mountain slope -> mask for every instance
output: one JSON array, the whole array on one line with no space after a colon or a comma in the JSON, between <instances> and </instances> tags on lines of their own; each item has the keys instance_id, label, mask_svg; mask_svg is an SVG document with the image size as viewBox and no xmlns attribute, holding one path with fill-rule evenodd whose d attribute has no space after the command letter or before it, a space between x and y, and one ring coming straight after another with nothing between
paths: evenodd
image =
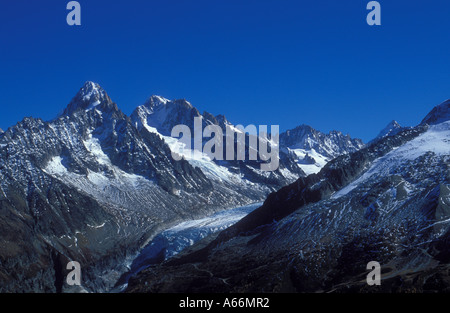
<instances>
[{"instance_id":1,"label":"mountain slope","mask_svg":"<svg viewBox=\"0 0 450 313\"><path fill-rule=\"evenodd\" d=\"M175 126L180 124L187 125L193 135L194 131L194 117L202 120L202 129L208 125L216 125L220 126L224 135L224 145L226 141L226 133L228 129L237 130L223 115L215 116L207 112L201 113L186 100L177 100L173 101L157 96L153 96L143 105L138 107L131 116L132 121L140 131L144 129L150 132L159 134L171 148L171 150L183 155L192 165L200 167L211 178L224 178L222 174L226 172L237 173L253 182L257 182L269 187L274 191L300 177L317 172L328 162L337 156L359 150L364 146L361 140L351 138L337 131L333 131L328 134L324 134L308 126L303 125L279 135L280 169L271 173L260 173L260 162L243 161L219 161L211 160L200 151L189 150L182 152L180 146L174 138L170 137L171 131ZM246 138L246 157L249 153L248 140L249 134ZM203 141L205 145L208 138Z\"/></svg>"},{"instance_id":2,"label":"mountain slope","mask_svg":"<svg viewBox=\"0 0 450 313\"><path fill-rule=\"evenodd\" d=\"M262 206L231 227L186 253L142 272L129 282L128 292L165 292L170 291L189 292L362 292L381 291L385 292L450 291L450 253L450 152L450 121L445 121L448 111L441 108L433 111L432 120L413 128L400 131L397 135L385 137L359 151L339 157L331 161L318 173L299 180L270 195ZM382 267L382 286L371 287L366 284L366 264L371 261L378 261ZM195 262L197 271L191 270Z\"/></svg>"},{"instance_id":3,"label":"mountain slope","mask_svg":"<svg viewBox=\"0 0 450 313\"><path fill-rule=\"evenodd\" d=\"M441 123L446 121L450 119L450 99L449 99L437 106L422 120L421 124L427 124L432 125Z\"/></svg>"},{"instance_id":4,"label":"mountain slope","mask_svg":"<svg viewBox=\"0 0 450 313\"><path fill-rule=\"evenodd\" d=\"M247 157L245 161L238 161L236 157L232 160L218 160L212 160L204 151L196 150L194 144L191 149L187 149L175 139L171 137L171 130L176 126L182 124L188 126L194 137L194 118L200 119L202 123L202 130L209 125L218 125L222 130L223 136L224 154L226 150L226 134L228 129L236 129L223 115L215 116L207 112L202 114L186 100L177 100L171 101L158 96L152 96L147 103L139 107L132 113L131 118L134 124L141 133L153 133L158 135L167 143L171 150L183 156L192 166L200 168L209 179L231 188L238 186L246 193L252 193L259 191L260 195L265 195L269 192L276 190L298 178L305 175L295 164L294 160L289 155L280 155L279 168L272 172L261 172L261 160L253 161L248 159L249 143L249 135L246 136L245 148ZM203 147L210 138L203 138L202 143Z\"/></svg>"}]
</instances>

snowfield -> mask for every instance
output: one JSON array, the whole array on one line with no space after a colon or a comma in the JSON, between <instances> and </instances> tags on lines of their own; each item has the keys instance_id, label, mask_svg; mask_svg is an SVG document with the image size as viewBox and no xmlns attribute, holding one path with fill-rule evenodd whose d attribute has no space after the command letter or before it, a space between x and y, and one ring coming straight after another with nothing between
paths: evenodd
<instances>
[{"instance_id":1,"label":"snowfield","mask_svg":"<svg viewBox=\"0 0 450 313\"><path fill-rule=\"evenodd\" d=\"M362 183L373 177L380 177L394 174L395 171L401 168L401 166L409 161L414 160L428 153L432 153L436 155L448 155L450 152L450 120L443 123L435 125L433 125L423 134L400 147L390 152L384 156L374 161L372 165L361 177L339 191L332 196L332 199L336 199L346 195Z\"/></svg>"}]
</instances>

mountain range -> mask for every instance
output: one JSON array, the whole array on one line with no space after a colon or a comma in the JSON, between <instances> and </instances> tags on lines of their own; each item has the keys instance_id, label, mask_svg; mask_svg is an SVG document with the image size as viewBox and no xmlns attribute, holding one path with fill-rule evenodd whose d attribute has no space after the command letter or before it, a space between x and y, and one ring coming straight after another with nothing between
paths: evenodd
<instances>
[{"instance_id":1,"label":"mountain range","mask_svg":"<svg viewBox=\"0 0 450 313\"><path fill-rule=\"evenodd\" d=\"M214 160L200 150L182 150L177 139L170 136L172 128L181 123L193 129L194 118L201 119L202 126L217 125L224 131L235 126L224 116L199 111L186 100L170 100L155 95L127 116L98 84L87 81L61 113L49 121L28 117L0 134L0 292L110 292L130 269L127 264L143 265L147 260L136 257L150 247L152 239L190 240L188 233L182 238L172 238L181 222L197 219L199 225L207 225L206 237L170 258L165 258L129 277L127 292L450 292L450 99L434 107L416 127L403 127L393 120L368 144L337 131L322 133L305 124L279 134L279 168L271 173L260 170L261 160ZM83 278L82 288L65 285L66 265L70 260L82 264ZM382 286L366 285L367 262L378 261L382 268ZM249 204L252 209L236 222L226 210ZM174 151L183 157L177 161L171 156ZM252 147L245 143L245 154L249 154ZM254 203L263 202L256 210Z\"/></svg>"},{"instance_id":2,"label":"mountain range","mask_svg":"<svg viewBox=\"0 0 450 313\"><path fill-rule=\"evenodd\" d=\"M232 226L203 240L189 249L158 265L153 265L130 279L127 292L316 292L399 292L450 292L450 101L447 100L433 109L418 126L404 128L393 122L368 144L357 151L338 156L328 162L319 172L303 177L269 195L262 205ZM374 261L381 265L381 286L369 286L366 281L368 263Z\"/></svg>"},{"instance_id":3,"label":"mountain range","mask_svg":"<svg viewBox=\"0 0 450 313\"><path fill-rule=\"evenodd\" d=\"M203 125L218 125L224 129L232 124L222 115L215 116L207 112L201 113L186 100L170 100L154 95L128 117L98 84L87 81L62 112L54 119L49 121L28 117L0 134L0 292L54 292L75 291L102 292L110 290L127 269L125 265L158 233L179 222L208 215L226 209L261 201L278 190L326 167L326 163L339 156L354 153L364 147L362 141L336 131L325 134L304 125L280 135L280 166L275 172L260 171L260 161L214 161L200 151L185 154L179 162L171 157L172 152L179 152L179 143L169 135L174 125L183 124L192 127L194 117L201 117ZM70 261L76 261L83 265L83 287L72 289L65 284L66 264Z\"/></svg>"}]
</instances>

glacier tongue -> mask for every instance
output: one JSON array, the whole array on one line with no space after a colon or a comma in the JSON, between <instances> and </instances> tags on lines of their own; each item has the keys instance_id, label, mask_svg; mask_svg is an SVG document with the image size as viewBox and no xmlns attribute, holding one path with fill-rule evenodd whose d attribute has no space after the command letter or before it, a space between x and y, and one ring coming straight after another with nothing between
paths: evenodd
<instances>
[{"instance_id":1,"label":"glacier tongue","mask_svg":"<svg viewBox=\"0 0 450 313\"><path fill-rule=\"evenodd\" d=\"M261 203L256 203L250 205L224 210L210 216L200 219L183 222L172 227L162 232L153 239L140 253L134 260L130 266L130 271L122 277L122 281L118 281L120 286L118 290L122 290L125 288L129 278L153 264L157 264L174 256L195 243L211 234L221 231L231 226L263 204Z\"/></svg>"},{"instance_id":2,"label":"glacier tongue","mask_svg":"<svg viewBox=\"0 0 450 313\"><path fill-rule=\"evenodd\" d=\"M261 206L262 203L256 203L250 205L222 211L211 216L201 219L183 222L166 230L157 236L141 251L140 255L135 261L135 266L140 264L143 258L151 258L156 256L163 248L165 251L165 259L168 259L174 256L180 252L185 248L213 233L215 233L231 226L257 208Z\"/></svg>"}]
</instances>

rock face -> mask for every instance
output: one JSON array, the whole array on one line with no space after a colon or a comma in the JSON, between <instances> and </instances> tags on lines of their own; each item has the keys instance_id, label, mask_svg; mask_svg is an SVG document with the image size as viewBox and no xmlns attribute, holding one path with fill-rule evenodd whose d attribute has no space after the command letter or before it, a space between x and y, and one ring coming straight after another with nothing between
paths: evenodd
<instances>
[{"instance_id":1,"label":"rock face","mask_svg":"<svg viewBox=\"0 0 450 313\"><path fill-rule=\"evenodd\" d=\"M176 162L171 155L176 143L169 135L172 127L178 124L192 125L194 117L201 117L204 123L218 125L224 129L230 124L223 115L214 116L206 112L201 114L186 100L171 101L155 96L142 106L138 107L130 117L125 115L98 84L87 82L58 117L50 121L32 118L27 118L0 134L0 292L50 292L73 291L65 284L66 266L70 260L81 263L83 275L82 290L100 292L110 290L136 254L155 234L177 222L201 216L223 209L260 201L269 194L305 175L292 155L284 151L280 156L280 169L270 173L260 172L260 161L214 161L204 158L186 158Z\"/></svg>"},{"instance_id":2,"label":"rock face","mask_svg":"<svg viewBox=\"0 0 450 313\"><path fill-rule=\"evenodd\" d=\"M434 108L423 120L421 124L425 124L432 125L441 123L446 121L450 119L450 98Z\"/></svg>"},{"instance_id":3,"label":"rock face","mask_svg":"<svg viewBox=\"0 0 450 313\"><path fill-rule=\"evenodd\" d=\"M441 105L431 112L421 125L403 130L392 136L386 136L358 151L338 157L327 164L319 173L300 178L295 182L269 195L264 204L236 224L160 265L151 267L129 281L128 292L373 292L450 292L450 197L450 122ZM367 264L372 261L380 262L382 269L381 286L367 286Z\"/></svg>"}]
</instances>

